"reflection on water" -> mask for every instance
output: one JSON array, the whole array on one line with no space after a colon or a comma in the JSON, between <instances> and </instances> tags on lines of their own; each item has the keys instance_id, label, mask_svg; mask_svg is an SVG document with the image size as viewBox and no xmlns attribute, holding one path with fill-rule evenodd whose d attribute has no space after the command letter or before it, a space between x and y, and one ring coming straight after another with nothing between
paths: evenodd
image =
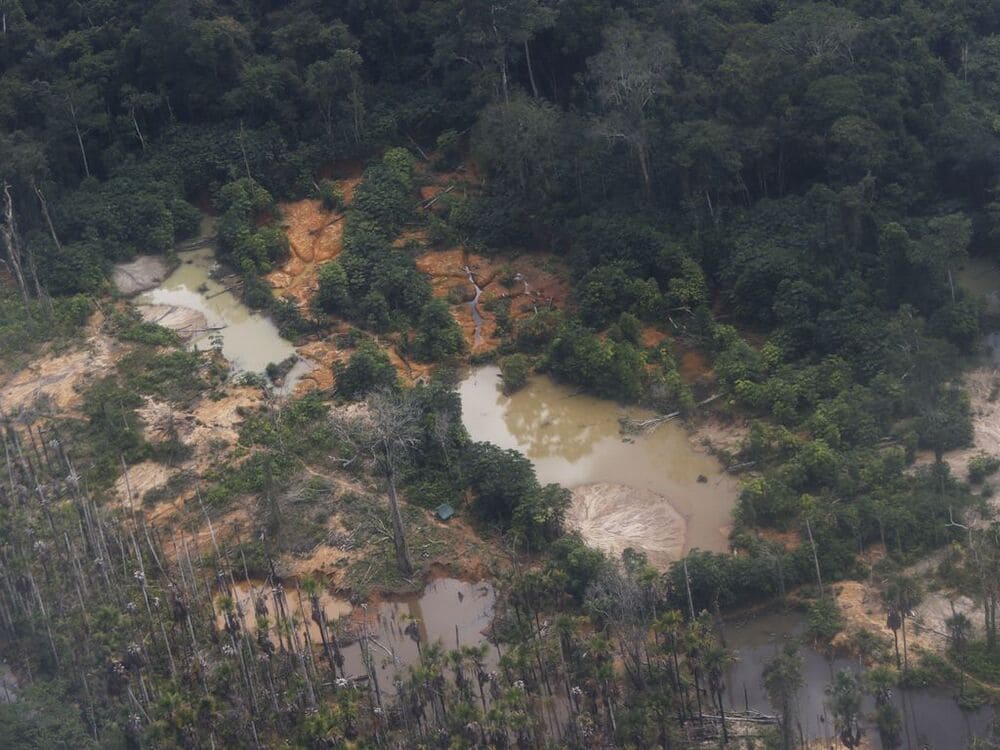
<instances>
[{"instance_id":1,"label":"reflection on water","mask_svg":"<svg viewBox=\"0 0 1000 750\"><path fill-rule=\"evenodd\" d=\"M771 705L762 683L763 666L780 651L786 642L800 639L804 631L804 620L800 615L775 613L759 616L748 622L724 627L726 643L738 658L726 675L726 702L735 710L750 709L773 715L778 712ZM963 711L947 691L923 689L919 690L895 690L893 698L904 718L902 750L951 750L965 747L972 738L987 736L993 717L993 708L986 707L973 711ZM803 687L798 691L796 710L802 736L826 739L825 747L839 747L834 731L832 715L827 707L829 700L826 690L837 672L847 669L860 673L861 669L856 661L842 658L829 659L811 648L801 645ZM881 748L877 729L868 722L865 735L874 750ZM863 705L863 712L870 715L874 710L874 703L869 697Z\"/></svg>"},{"instance_id":2,"label":"reflection on water","mask_svg":"<svg viewBox=\"0 0 1000 750\"><path fill-rule=\"evenodd\" d=\"M281 337L276 326L270 318L250 310L231 291L210 277L217 266L214 246L210 245L178 253L181 262L177 269L156 288L141 295L137 300L139 304L169 305L197 310L205 315L210 329L191 341L199 349L209 349L215 336L221 340L222 353L235 370L262 373L268 364L281 362L296 352L293 345Z\"/></svg>"},{"instance_id":3,"label":"reflection on water","mask_svg":"<svg viewBox=\"0 0 1000 750\"><path fill-rule=\"evenodd\" d=\"M256 633L258 614L266 615L271 629L276 625L278 610L273 587L262 581L240 581L230 588L228 596L231 607L242 615L242 622L252 633ZM304 636L305 627L308 627L309 638L314 645L322 642L318 624L309 617L311 611L308 597L293 586L284 587L284 603L286 614L292 617L299 625L299 633ZM330 621L351 613L353 607L346 600L335 597L322 589L319 593L321 607ZM220 594L215 598L216 616L216 625L221 629L225 627L226 595Z\"/></svg>"},{"instance_id":4,"label":"reflection on water","mask_svg":"<svg viewBox=\"0 0 1000 750\"><path fill-rule=\"evenodd\" d=\"M546 377L532 377L527 386L508 398L499 389L499 369L491 366L475 369L459 386L465 425L473 440L493 443L503 448L518 450L533 462L540 482L557 483L569 488L596 483L618 484L663 494L688 521L685 547L725 552L731 515L737 493L737 481L725 473L715 457L695 450L682 426L669 422L645 434L622 439L619 418L626 413L638 418L646 413L638 409L623 409L613 402L581 394ZM708 481L698 482L699 474Z\"/></svg>"},{"instance_id":5,"label":"reflection on water","mask_svg":"<svg viewBox=\"0 0 1000 750\"><path fill-rule=\"evenodd\" d=\"M471 583L449 578L440 578L429 583L422 594L397 598L370 606L359 614L357 609L351 626L356 634L368 633L372 641L371 650L381 690L390 694L394 692L393 683L397 673L405 666L417 664L419 660L418 639L422 648L439 641L447 650L461 646L475 646L487 643L485 635L492 621L496 595L492 586L486 582ZM366 674L360 643L356 642L340 650L345 658L344 671L350 678ZM489 648L483 662L491 666L496 664L496 652Z\"/></svg>"},{"instance_id":6,"label":"reflection on water","mask_svg":"<svg viewBox=\"0 0 1000 750\"><path fill-rule=\"evenodd\" d=\"M368 636L380 690L385 694L394 694L394 680L403 674L405 667L419 663L419 649L438 642L447 649L487 644L486 633L492 621L496 597L495 589L487 582L472 583L450 578L439 578L429 582L422 593L390 598L380 602L356 607L324 590L320 592L320 604L329 627L328 636L346 644L339 649L344 659L343 672L350 678L360 678L367 674L362 655L361 636ZM271 585L260 581L236 582L230 602L242 612L242 622L252 633L256 633L258 607L266 611L274 644L280 643L275 592ZM285 612L294 622L301 645L309 642L318 649L323 640L318 625L311 617L311 606L307 596L291 584L283 587ZM217 627L225 628L224 594L215 598ZM483 661L491 668L497 664L497 653L490 646Z\"/></svg>"}]
</instances>

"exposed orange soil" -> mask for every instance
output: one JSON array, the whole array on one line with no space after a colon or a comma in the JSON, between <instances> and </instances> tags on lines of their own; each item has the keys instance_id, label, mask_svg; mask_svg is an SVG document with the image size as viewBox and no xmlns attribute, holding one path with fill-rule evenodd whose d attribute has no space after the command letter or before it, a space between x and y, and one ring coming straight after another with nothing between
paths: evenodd
<instances>
[{"instance_id":1,"label":"exposed orange soil","mask_svg":"<svg viewBox=\"0 0 1000 750\"><path fill-rule=\"evenodd\" d=\"M169 536L161 534L165 555L172 561L183 559L185 544L192 560L196 560L203 556L213 554L215 542L222 547L224 543L239 540L247 541L253 530L253 522L247 510L241 507L211 520L211 527L207 521L200 525L194 533L186 531L172 531ZM238 570L239 562L234 566Z\"/></svg>"},{"instance_id":2,"label":"exposed orange soil","mask_svg":"<svg viewBox=\"0 0 1000 750\"><path fill-rule=\"evenodd\" d=\"M338 257L341 253L344 224L343 212L325 210L320 200L306 199L299 201L281 204L282 218L281 226L285 229L289 242L289 258L281 267L268 274L265 278L282 296L295 300L301 309L308 311L309 303L317 288L317 271L319 266ZM343 193L345 204L349 205L360 177L350 177L337 182Z\"/></svg>"},{"instance_id":3,"label":"exposed orange soil","mask_svg":"<svg viewBox=\"0 0 1000 750\"><path fill-rule=\"evenodd\" d=\"M296 349L300 355L316 363L317 367L302 377L295 389L295 394L300 395L317 390L330 390L335 384L334 366L338 363L347 363L355 349L344 349L337 346L335 334L325 338L304 344ZM394 340L388 338L379 341L380 346L386 353L404 383L412 385L419 381L425 382L429 377L431 366L405 359L400 355L398 347Z\"/></svg>"},{"instance_id":4,"label":"exposed orange soil","mask_svg":"<svg viewBox=\"0 0 1000 750\"><path fill-rule=\"evenodd\" d=\"M757 534L764 539L780 544L783 549L787 551L793 551L799 547L801 543L801 535L796 531L788 531L784 532L773 529L759 529Z\"/></svg>"},{"instance_id":5,"label":"exposed orange soil","mask_svg":"<svg viewBox=\"0 0 1000 750\"><path fill-rule=\"evenodd\" d=\"M428 383L433 366L427 363L420 363L404 358L395 344L390 344L384 347L391 363L400 375L404 383L408 385L413 385L419 382Z\"/></svg>"},{"instance_id":6,"label":"exposed orange soil","mask_svg":"<svg viewBox=\"0 0 1000 750\"><path fill-rule=\"evenodd\" d=\"M221 398L202 397L188 410L179 410L166 403L150 398L138 411L144 423L144 438L152 443L161 442L175 435L185 445L192 449L191 457L177 466L170 467L151 461L144 461L131 467L116 482L113 488L117 500L126 505L130 490L136 509L140 507L143 496L148 491L162 487L175 475L185 470L201 476L236 445L239 435L239 425L243 418L241 412L259 407L264 397L259 389L251 387L233 387ZM163 521L182 508L193 495L194 489L188 488L176 497L147 510L147 518Z\"/></svg>"},{"instance_id":7,"label":"exposed orange soil","mask_svg":"<svg viewBox=\"0 0 1000 750\"><path fill-rule=\"evenodd\" d=\"M696 424L690 434L689 439L695 446L713 454L723 453L734 456L740 452L749 433L749 421L745 419L727 419L716 414L710 414Z\"/></svg>"},{"instance_id":8,"label":"exposed orange soil","mask_svg":"<svg viewBox=\"0 0 1000 750\"><path fill-rule=\"evenodd\" d=\"M335 341L335 336L330 336L321 340L313 341L297 348L299 355L316 362L317 367L304 375L297 385L295 390L296 396L316 390L330 390L334 384L333 366L338 362L347 361L352 351L338 348Z\"/></svg>"},{"instance_id":9,"label":"exposed orange soil","mask_svg":"<svg viewBox=\"0 0 1000 750\"><path fill-rule=\"evenodd\" d=\"M642 330L640 336L640 343L645 348L654 348L659 346L670 338L667 333L657 328L650 326L645 326Z\"/></svg>"},{"instance_id":10,"label":"exposed orange soil","mask_svg":"<svg viewBox=\"0 0 1000 750\"><path fill-rule=\"evenodd\" d=\"M714 381L714 375L706 357L700 352L696 350L683 350L680 353L677 369L682 378L686 383L691 384L708 381Z\"/></svg>"},{"instance_id":11,"label":"exposed orange soil","mask_svg":"<svg viewBox=\"0 0 1000 750\"><path fill-rule=\"evenodd\" d=\"M410 247L425 248L429 245L429 235L428 230L418 227L403 230L397 238L393 241L392 246L398 249L409 249Z\"/></svg>"},{"instance_id":12,"label":"exposed orange soil","mask_svg":"<svg viewBox=\"0 0 1000 750\"><path fill-rule=\"evenodd\" d=\"M468 252L464 247L455 247L445 250L425 252L416 258L417 268L430 277L434 296L451 300L460 299L461 303L452 305L452 313L463 330L471 352L488 351L499 344L496 334L496 315L488 310L489 302L500 299L511 299L511 318L515 320L531 315L541 305L552 305L563 308L568 304L570 285L562 270L561 261L549 254L520 255L512 259L503 257L491 258ZM482 292L478 306L482 321L480 340L476 341L474 320L469 302L475 297L475 288L468 278L466 267L470 270ZM501 271L509 271L516 281L509 288L498 282ZM555 273L544 268L557 268L560 273Z\"/></svg>"},{"instance_id":13,"label":"exposed orange soil","mask_svg":"<svg viewBox=\"0 0 1000 750\"><path fill-rule=\"evenodd\" d=\"M419 561L419 567L429 570L429 577L451 577L469 581L478 581L493 577L502 563L495 547L483 541L469 524L457 519L442 524L428 510L421 524L433 525L445 541L443 552ZM282 574L298 581L308 576L324 580L328 589L343 592L351 590L348 578L351 566L365 559L371 552L370 547L353 547L350 543L337 545L322 542L306 555L284 560ZM341 538L349 538L349 532L335 515L327 524L329 530ZM370 604L378 603L381 595L404 593L414 587L407 587L400 591L378 590L369 599ZM422 578L415 581L418 587L423 585Z\"/></svg>"}]
</instances>

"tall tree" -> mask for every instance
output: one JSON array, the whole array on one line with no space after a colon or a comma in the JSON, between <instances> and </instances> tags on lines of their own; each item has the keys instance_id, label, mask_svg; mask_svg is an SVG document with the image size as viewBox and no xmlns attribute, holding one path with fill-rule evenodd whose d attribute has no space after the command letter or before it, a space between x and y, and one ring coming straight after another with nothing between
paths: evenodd
<instances>
[{"instance_id":1,"label":"tall tree","mask_svg":"<svg viewBox=\"0 0 1000 750\"><path fill-rule=\"evenodd\" d=\"M633 152L640 169L644 188L648 193L651 189L650 149L653 124L652 110L657 100L671 91L670 77L678 64L678 60L673 40L662 31L643 27L631 19L616 23L605 31L603 50L588 61L589 74L594 86L596 98L601 108L601 114L596 123L597 132L612 141L624 142Z\"/></svg>"},{"instance_id":2,"label":"tall tree","mask_svg":"<svg viewBox=\"0 0 1000 750\"><path fill-rule=\"evenodd\" d=\"M830 706L834 719L834 727L841 744L849 750L856 748L860 745L863 733L860 724L862 695L857 676L849 670L841 670L836 674L834 682L830 689Z\"/></svg>"}]
</instances>

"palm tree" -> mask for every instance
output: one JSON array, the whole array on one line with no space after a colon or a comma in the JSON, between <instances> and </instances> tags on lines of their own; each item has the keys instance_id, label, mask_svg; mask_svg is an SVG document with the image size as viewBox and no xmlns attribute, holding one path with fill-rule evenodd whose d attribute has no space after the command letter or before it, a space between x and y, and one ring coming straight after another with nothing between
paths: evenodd
<instances>
[{"instance_id":1,"label":"palm tree","mask_svg":"<svg viewBox=\"0 0 1000 750\"><path fill-rule=\"evenodd\" d=\"M960 697L964 696L964 679L965 675L964 662L964 653L972 634L972 621L963 613L958 612L949 617L945 622L948 632L949 645L959 666L960 674Z\"/></svg>"},{"instance_id":2,"label":"palm tree","mask_svg":"<svg viewBox=\"0 0 1000 750\"><path fill-rule=\"evenodd\" d=\"M862 696L857 677L849 670L844 669L838 672L830 689L831 698L830 705L834 718L835 729L842 745L850 750L859 746L861 741L862 731L859 722Z\"/></svg>"},{"instance_id":3,"label":"palm tree","mask_svg":"<svg viewBox=\"0 0 1000 750\"><path fill-rule=\"evenodd\" d=\"M771 660L766 663L763 672L763 684L768 693L771 704L780 712L781 744L782 750L794 750L795 697L803 684L802 671L802 661L795 645L789 644Z\"/></svg>"},{"instance_id":4,"label":"palm tree","mask_svg":"<svg viewBox=\"0 0 1000 750\"><path fill-rule=\"evenodd\" d=\"M865 676L868 692L874 697L876 705L876 714L875 718L882 745L886 750L891 750L901 745L901 732L902 722L900 712L891 699L891 691L896 682L896 674L889 668L881 666L869 670Z\"/></svg>"},{"instance_id":5,"label":"palm tree","mask_svg":"<svg viewBox=\"0 0 1000 750\"><path fill-rule=\"evenodd\" d=\"M720 715L724 744L728 743L728 731L724 709L723 695L725 688L723 680L726 671L733 659L732 655L729 651L717 644L713 644L706 649L703 656L703 663L705 667L710 693L717 703Z\"/></svg>"},{"instance_id":6,"label":"palm tree","mask_svg":"<svg viewBox=\"0 0 1000 750\"><path fill-rule=\"evenodd\" d=\"M918 580L898 570L884 581L881 593L883 600L887 607L887 627L893 630L895 640L896 630L901 630L903 642L903 655L902 666L899 662L898 640L896 644L897 667L902 668L905 673L908 669L908 652L906 628L906 620L923 597L922 588Z\"/></svg>"}]
</instances>

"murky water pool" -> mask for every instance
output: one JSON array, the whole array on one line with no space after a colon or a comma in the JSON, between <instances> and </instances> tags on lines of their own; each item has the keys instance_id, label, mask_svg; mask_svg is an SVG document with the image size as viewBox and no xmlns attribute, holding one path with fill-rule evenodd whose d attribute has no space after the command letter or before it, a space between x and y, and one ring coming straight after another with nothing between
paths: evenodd
<instances>
[{"instance_id":1,"label":"murky water pool","mask_svg":"<svg viewBox=\"0 0 1000 750\"><path fill-rule=\"evenodd\" d=\"M191 343L199 349L209 349L216 337L221 341L222 353L236 370L262 373L269 363L279 363L295 353L293 345L282 337L271 318L249 310L231 291L210 276L217 267L214 246L206 246L178 253L181 262L177 269L156 288L137 297L137 303L173 306L196 310L205 316L209 329L192 338Z\"/></svg>"},{"instance_id":2,"label":"murky water pool","mask_svg":"<svg viewBox=\"0 0 1000 750\"><path fill-rule=\"evenodd\" d=\"M468 582L445 577L431 580L421 593L394 597L356 607L324 590L320 594L320 603L330 630L330 636L347 643L339 648L344 659L343 672L348 678L357 679L366 675L361 638L367 638L379 687L384 695L395 694L394 681L405 673L405 667L419 663L420 650L438 642L446 649L487 644L486 634L492 621L496 597L495 589L487 582ZM277 621L274 589L263 581L237 582L230 596L233 605L241 608L246 627L256 633L256 608L258 601L267 612L270 628L274 629ZM305 644L307 635L314 648L319 648L323 640L318 624L311 619L311 606L307 596L291 584L283 588L286 612L295 622L300 644ZM216 624L221 630L226 625L223 613L224 594L216 597ZM493 666L498 661L495 650L490 645L483 662ZM275 630L271 636L276 645L280 637Z\"/></svg>"},{"instance_id":3,"label":"murky water pool","mask_svg":"<svg viewBox=\"0 0 1000 750\"><path fill-rule=\"evenodd\" d=\"M726 625L724 631L726 645L738 657L726 675L726 704L733 710L748 709L771 715L778 713L771 704L762 683L763 667L789 642L799 642L805 629L802 616L794 613L768 613L743 623ZM987 736L994 716L992 707L984 707L971 712L962 710L949 692L939 689L902 690L893 690L893 698L903 717L902 750L951 750L966 747L972 738ZM798 651L801 658L803 686L797 693L796 718L803 737L826 740L824 747L840 747L835 734L826 690L840 670L848 669L860 674L861 668L856 661L843 658L828 658L806 645L800 645ZM878 750L882 747L876 728L867 720L864 725L868 747ZM862 708L865 714L873 714L875 706L872 698L866 698Z\"/></svg>"},{"instance_id":4,"label":"murky water pool","mask_svg":"<svg viewBox=\"0 0 1000 750\"><path fill-rule=\"evenodd\" d=\"M235 372L263 373L269 363L279 364L297 353L293 344L281 336L276 325L269 316L250 310L228 287L213 277L218 268L213 224L210 217L206 217L197 247L177 252L181 264L158 286L138 296L134 301L139 305L152 305L193 310L203 315L206 322L205 329L196 332L189 340L193 347L204 351L217 345ZM300 358L283 379L279 392L290 393L299 379L315 367L314 363Z\"/></svg>"},{"instance_id":5,"label":"murky water pool","mask_svg":"<svg viewBox=\"0 0 1000 750\"><path fill-rule=\"evenodd\" d=\"M682 425L667 422L647 433L622 437L619 418L626 414L636 419L649 415L640 409L624 409L614 402L581 394L546 377L533 377L523 389L508 397L500 391L499 368L483 367L475 369L459 386L465 427L475 441L488 441L506 449L516 449L531 460L541 483L557 483L570 489L603 484L632 488L634 496L666 503L682 517L680 549L727 550L731 516L738 491L737 480L724 472L716 458L695 448ZM647 525L653 516L633 517L626 507L603 506L596 510L609 516L604 521L635 533L636 547L641 546L643 529L631 527ZM628 492L618 498L619 505L628 505ZM670 524L669 515L663 514L663 523Z\"/></svg>"}]
</instances>

